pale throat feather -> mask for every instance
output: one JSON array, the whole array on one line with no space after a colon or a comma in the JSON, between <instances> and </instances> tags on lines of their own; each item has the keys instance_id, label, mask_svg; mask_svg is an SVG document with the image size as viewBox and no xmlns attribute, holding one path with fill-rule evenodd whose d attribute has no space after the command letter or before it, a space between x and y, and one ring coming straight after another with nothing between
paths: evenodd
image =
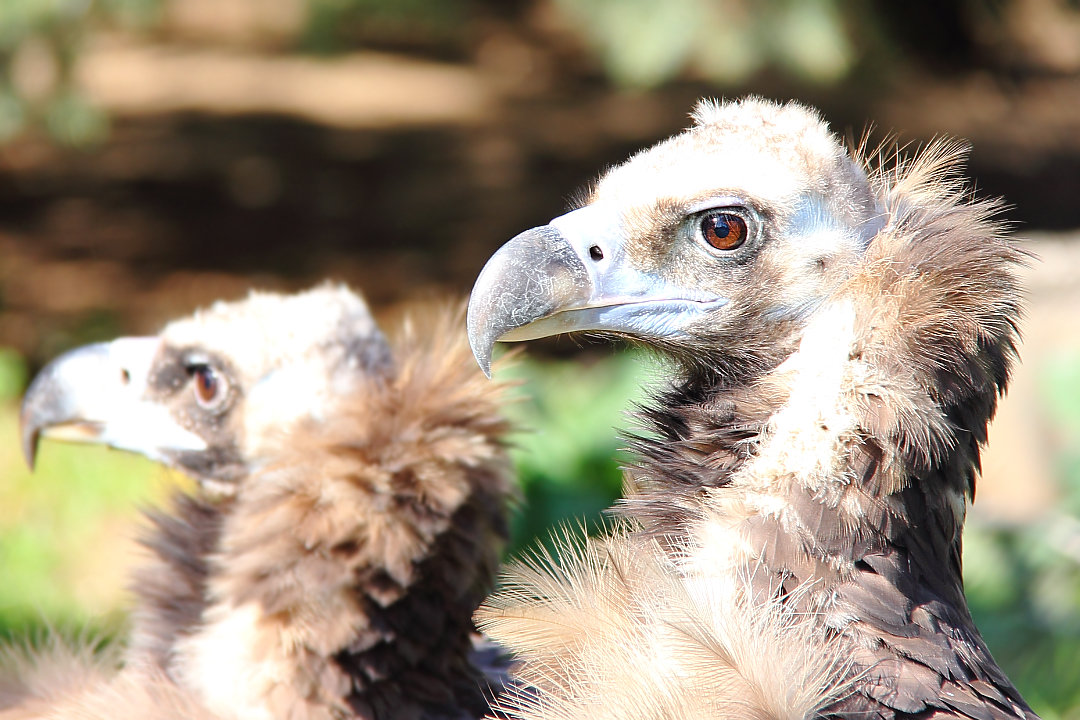
<instances>
[{"instance_id":1,"label":"pale throat feather","mask_svg":"<svg viewBox=\"0 0 1080 720\"><path fill-rule=\"evenodd\" d=\"M775 520L783 532L798 533L799 517L791 505L791 497L811 495L815 500L838 510L854 526L861 514L848 461L850 447L858 438L857 390L866 371L862 363L852 359L856 312L850 299L839 299L821 307L808 322L797 350L773 371L757 381L760 391L786 398L754 442L755 452L731 477L727 485L706 490L704 514L690 530L686 556L681 560L684 572L714 587L753 573L761 563L764 547L755 547L747 522L758 516Z\"/></svg>"},{"instance_id":2,"label":"pale throat feather","mask_svg":"<svg viewBox=\"0 0 1080 720\"><path fill-rule=\"evenodd\" d=\"M256 603L250 602L240 607L229 607L220 603L209 610L200 634L178 640L170 670L184 687L192 688L212 711L227 714L240 720L273 720L273 715L264 700L275 685L289 680L290 659L281 652L277 638L273 637L275 629L267 625L263 613Z\"/></svg>"}]
</instances>

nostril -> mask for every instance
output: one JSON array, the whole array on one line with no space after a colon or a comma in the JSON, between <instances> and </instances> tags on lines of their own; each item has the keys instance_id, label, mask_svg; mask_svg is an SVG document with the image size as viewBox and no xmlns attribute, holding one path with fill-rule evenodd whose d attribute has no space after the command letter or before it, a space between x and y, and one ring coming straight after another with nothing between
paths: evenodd
<instances>
[{"instance_id":1,"label":"nostril","mask_svg":"<svg viewBox=\"0 0 1080 720\"><path fill-rule=\"evenodd\" d=\"M595 261L599 261L603 259L604 255L602 249L598 245L594 245L589 248L589 252L591 259Z\"/></svg>"},{"instance_id":2,"label":"nostril","mask_svg":"<svg viewBox=\"0 0 1080 720\"><path fill-rule=\"evenodd\" d=\"M131 379L130 372L126 369L121 369L121 378L122 384L126 385L130 383Z\"/></svg>"}]
</instances>

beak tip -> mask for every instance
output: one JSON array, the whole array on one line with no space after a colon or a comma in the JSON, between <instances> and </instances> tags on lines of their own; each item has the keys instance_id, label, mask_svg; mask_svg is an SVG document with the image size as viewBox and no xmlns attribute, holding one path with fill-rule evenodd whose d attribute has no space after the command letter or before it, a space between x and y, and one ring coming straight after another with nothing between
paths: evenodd
<instances>
[{"instance_id":1,"label":"beak tip","mask_svg":"<svg viewBox=\"0 0 1080 720\"><path fill-rule=\"evenodd\" d=\"M22 448L25 462L31 471L35 471L36 459L39 435L35 433L31 436L23 441Z\"/></svg>"},{"instance_id":2,"label":"beak tip","mask_svg":"<svg viewBox=\"0 0 1080 720\"><path fill-rule=\"evenodd\" d=\"M495 340L494 333L490 321L490 300L486 293L477 289L484 287L479 279L470 297L466 315L466 326L468 339L474 358L485 376L491 379L491 362ZM482 279L485 273L481 273Z\"/></svg>"},{"instance_id":3,"label":"beak tip","mask_svg":"<svg viewBox=\"0 0 1080 720\"><path fill-rule=\"evenodd\" d=\"M479 355L474 352L474 356L481 370L487 379L491 380L491 364L490 353Z\"/></svg>"},{"instance_id":4,"label":"beak tip","mask_svg":"<svg viewBox=\"0 0 1080 720\"><path fill-rule=\"evenodd\" d=\"M492 376L491 373L491 351L483 352L474 347L473 352L474 358L485 377L490 380Z\"/></svg>"},{"instance_id":5,"label":"beak tip","mask_svg":"<svg viewBox=\"0 0 1080 720\"><path fill-rule=\"evenodd\" d=\"M25 462L31 471L35 470L36 456L44 424L42 420L43 416L43 405L47 407L42 398L51 399L48 394L42 391L42 387L48 384L44 381L40 381L40 375L30 386L24 396L20 410L19 421L21 448Z\"/></svg>"},{"instance_id":6,"label":"beak tip","mask_svg":"<svg viewBox=\"0 0 1080 720\"><path fill-rule=\"evenodd\" d=\"M28 422L24 413L21 419L21 447L24 459L31 472L35 469L36 455L38 449L41 432L41 428L32 422Z\"/></svg>"},{"instance_id":7,"label":"beak tip","mask_svg":"<svg viewBox=\"0 0 1080 720\"><path fill-rule=\"evenodd\" d=\"M493 342L487 341L483 337L486 333L474 327L472 322L468 322L468 336L470 345L474 358L485 376L489 379L491 378L491 360L493 348Z\"/></svg>"}]
</instances>

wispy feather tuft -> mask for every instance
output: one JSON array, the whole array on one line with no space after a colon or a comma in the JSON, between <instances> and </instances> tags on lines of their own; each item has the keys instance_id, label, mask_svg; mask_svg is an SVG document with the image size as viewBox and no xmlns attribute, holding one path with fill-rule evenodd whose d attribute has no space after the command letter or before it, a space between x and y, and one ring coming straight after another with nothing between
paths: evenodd
<instances>
[{"instance_id":1,"label":"wispy feather tuft","mask_svg":"<svg viewBox=\"0 0 1080 720\"><path fill-rule=\"evenodd\" d=\"M822 636L814 620L795 608L799 605L756 592L748 576L727 584L714 584L685 572L664 547L664 540L645 537L630 521L619 521L603 539L583 539L567 531L556 537L554 554L542 550L509 566L503 575L502 590L483 605L477 615L479 627L517 654L517 676L528 688L505 698L500 713L523 720L559 720L584 717L620 720L649 717L685 719L727 717L789 719L813 717L819 708L851 691L846 659L839 644Z\"/></svg>"}]
</instances>

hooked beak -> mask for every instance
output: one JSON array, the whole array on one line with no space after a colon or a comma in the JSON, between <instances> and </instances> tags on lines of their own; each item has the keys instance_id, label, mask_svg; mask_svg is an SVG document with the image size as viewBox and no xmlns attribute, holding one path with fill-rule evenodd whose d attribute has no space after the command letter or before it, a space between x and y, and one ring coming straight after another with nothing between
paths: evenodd
<instances>
[{"instance_id":1,"label":"hooked beak","mask_svg":"<svg viewBox=\"0 0 1080 720\"><path fill-rule=\"evenodd\" d=\"M151 367L161 347L160 338L121 338L112 342L89 345L71 351L53 360L33 380L23 400L20 417L23 451L28 464L33 468L39 440L43 436L69 441L99 443L139 453L155 460L164 461L169 451L202 450L206 448L205 440L178 424L165 407L148 398L146 393Z\"/></svg>"},{"instance_id":2,"label":"hooked beak","mask_svg":"<svg viewBox=\"0 0 1080 720\"><path fill-rule=\"evenodd\" d=\"M597 206L588 206L557 218L549 224L523 232L504 245L489 259L476 281L468 304L467 327L471 348L480 367L489 378L494 343L501 341L521 341L570 332L593 330L657 340L684 337L686 328L705 314L728 303L728 299L679 286L654 272L637 269L625 252L618 219L615 214Z\"/></svg>"}]
</instances>

